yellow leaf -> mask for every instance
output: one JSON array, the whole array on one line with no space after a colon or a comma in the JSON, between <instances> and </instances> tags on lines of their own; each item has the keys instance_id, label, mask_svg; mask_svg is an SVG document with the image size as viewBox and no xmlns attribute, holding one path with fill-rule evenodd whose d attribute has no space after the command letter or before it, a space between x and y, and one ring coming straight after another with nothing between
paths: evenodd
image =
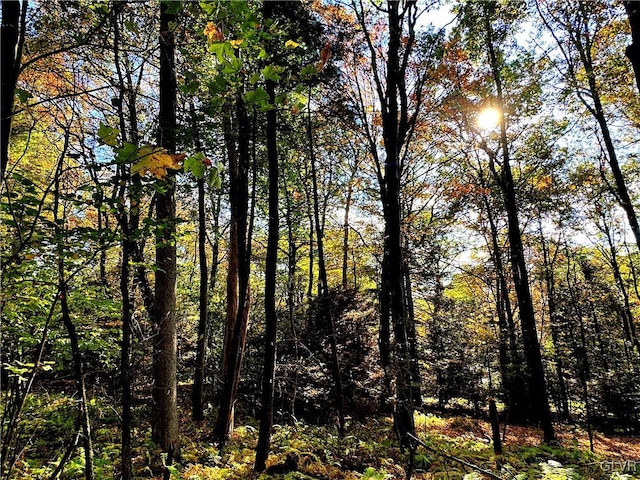
<instances>
[{"instance_id":1,"label":"yellow leaf","mask_svg":"<svg viewBox=\"0 0 640 480\"><path fill-rule=\"evenodd\" d=\"M142 176L149 175L161 180L167 176L169 170L178 170L182 168L182 160L186 157L183 155L171 155L165 149L156 147L143 147L139 150L138 161L131 166L131 174L138 174Z\"/></svg>"},{"instance_id":2,"label":"yellow leaf","mask_svg":"<svg viewBox=\"0 0 640 480\"><path fill-rule=\"evenodd\" d=\"M216 42L224 41L224 35L213 22L208 22L203 32L207 39L209 44Z\"/></svg>"},{"instance_id":3,"label":"yellow leaf","mask_svg":"<svg viewBox=\"0 0 640 480\"><path fill-rule=\"evenodd\" d=\"M294 49L300 46L300 44L292 40L287 40L285 43L285 47L288 49Z\"/></svg>"},{"instance_id":4,"label":"yellow leaf","mask_svg":"<svg viewBox=\"0 0 640 480\"><path fill-rule=\"evenodd\" d=\"M243 42L243 40L242 39L238 39L236 40L232 40L229 42L233 48L239 48L239 47Z\"/></svg>"}]
</instances>

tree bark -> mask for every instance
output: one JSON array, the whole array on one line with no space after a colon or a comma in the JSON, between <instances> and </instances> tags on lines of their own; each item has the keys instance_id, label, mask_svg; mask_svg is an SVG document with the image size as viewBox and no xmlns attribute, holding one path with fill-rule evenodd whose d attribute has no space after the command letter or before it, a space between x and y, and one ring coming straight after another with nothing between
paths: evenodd
<instances>
[{"instance_id":1,"label":"tree bark","mask_svg":"<svg viewBox=\"0 0 640 480\"><path fill-rule=\"evenodd\" d=\"M569 404L566 385L564 378L564 366L563 357L560 350L559 337L559 324L560 316L557 307L556 282L549 250L542 231L542 224L540 228L541 241L543 253L544 278L547 294L547 306L549 314L551 335L555 353L556 374L558 383L559 403L557 409L560 416L563 420L570 420L570 415ZM540 211L539 218L542 218Z\"/></svg>"},{"instance_id":2,"label":"tree bark","mask_svg":"<svg viewBox=\"0 0 640 480\"><path fill-rule=\"evenodd\" d=\"M179 436L177 410L177 349L176 302L176 247L175 242L176 224L175 179L170 175L164 183L162 192L156 195L156 219L158 231L156 235L156 265L153 309L151 313L153 326L156 330L153 347L153 379L152 438L168 455L166 462L170 464L179 454ZM158 144L172 154L176 151L176 92L175 59L175 41L172 27L177 17L168 11L169 5L161 2L160 11L160 103Z\"/></svg>"},{"instance_id":3,"label":"tree bark","mask_svg":"<svg viewBox=\"0 0 640 480\"><path fill-rule=\"evenodd\" d=\"M208 274L206 244L206 240L205 179L200 177L197 181L198 199L198 247L199 269L199 311L194 379L192 394L192 417L194 421L204 421L204 385L206 361L206 355L208 324ZM191 103L190 112L192 123L192 132L194 144L197 152L202 152L202 147L196 115L195 106Z\"/></svg>"},{"instance_id":4,"label":"tree bark","mask_svg":"<svg viewBox=\"0 0 640 480\"><path fill-rule=\"evenodd\" d=\"M353 174L351 180L348 184L343 223L343 231L342 266L342 288L347 291L348 287L348 271L349 249L349 231L350 227L349 222L349 216L352 198L353 188L352 182L353 178Z\"/></svg>"},{"instance_id":5,"label":"tree bark","mask_svg":"<svg viewBox=\"0 0 640 480\"><path fill-rule=\"evenodd\" d=\"M632 43L626 48L625 52L631 63L635 74L636 83L640 93L640 3L636 0L627 0L623 2L628 16L631 31Z\"/></svg>"},{"instance_id":6,"label":"tree bark","mask_svg":"<svg viewBox=\"0 0 640 480\"><path fill-rule=\"evenodd\" d=\"M129 227L127 218L123 212L122 233L122 259L120 285L120 290L122 298L122 339L120 359L120 373L122 393L122 422L121 441L122 445L121 456L121 475L123 480L129 480L133 478L132 459L133 454L132 443L132 426L133 420L132 409L133 405L131 359L131 319L133 312L133 304L130 291L130 285L131 275L130 271L131 249L131 243Z\"/></svg>"},{"instance_id":7,"label":"tree bark","mask_svg":"<svg viewBox=\"0 0 640 480\"><path fill-rule=\"evenodd\" d=\"M21 4L19 0L2 0L2 22L0 36L0 90L2 101L0 110L0 181L4 180L8 163L8 153L12 119L14 107L15 93L21 63L22 51L22 46L24 39L25 17L28 4L26 0Z\"/></svg>"},{"instance_id":8,"label":"tree bark","mask_svg":"<svg viewBox=\"0 0 640 480\"><path fill-rule=\"evenodd\" d=\"M507 217L512 273L518 303L527 373L529 408L532 420L539 422L542 428L545 442L555 441L555 433L553 428L541 353L536 329L535 316L519 222L515 187L510 164L510 154L505 121L501 71L494 45L494 37L487 4L484 6L484 16L486 43L488 57L496 89L497 100L500 111L500 145L502 152L502 167L500 173L495 170L495 158L491 158L493 165L492 169L502 193Z\"/></svg>"},{"instance_id":9,"label":"tree bark","mask_svg":"<svg viewBox=\"0 0 640 480\"><path fill-rule=\"evenodd\" d=\"M418 348L415 320L411 278L409 266L409 262L405 261L404 272L404 277L406 297L407 325L407 331L409 347L411 371L411 384L413 404L416 406L422 406L422 400L421 378L420 374Z\"/></svg>"},{"instance_id":10,"label":"tree bark","mask_svg":"<svg viewBox=\"0 0 640 480\"><path fill-rule=\"evenodd\" d=\"M398 96L404 94L404 71L400 63L400 55L403 33L402 28L403 14L399 2L387 1L387 9L389 36L387 55L387 77L386 90L382 101L387 105L382 115L384 147L386 155L384 179L386 195L383 211L385 215L387 262L386 276L383 280L387 285L386 289L389 293L389 305L394 341L394 362L396 389L396 401L394 415L394 426L400 442L404 448L410 445L408 434L415 434L414 417L413 419L414 404L411 374L411 359L408 332L408 321L406 295L404 277L404 264L402 246L402 217L400 197L400 152L406 138L406 111L400 111Z\"/></svg>"},{"instance_id":11,"label":"tree bark","mask_svg":"<svg viewBox=\"0 0 640 480\"><path fill-rule=\"evenodd\" d=\"M489 224L490 245L491 257L496 273L496 310L498 321L499 358L503 389L506 395L506 402L509 420L522 421L526 416L526 392L524 387L520 362L520 354L517 347L517 343L513 310L509 296L509 290L506 272L502 257L502 249L499 243L499 233L491 206L487 198L483 196L483 202ZM481 172L481 185L486 188L484 178Z\"/></svg>"},{"instance_id":12,"label":"tree bark","mask_svg":"<svg viewBox=\"0 0 640 480\"><path fill-rule=\"evenodd\" d=\"M274 393L274 386L276 358L277 313L276 306L276 286L277 260L279 233L279 206L278 202L279 194L278 190L279 172L277 142L277 111L274 104L275 100L275 82L267 79L265 87L271 104L275 107L267 112L266 142L267 146L268 172L268 183L269 187L268 202L269 221L265 271L265 314L264 355L259 434L254 467L255 471L260 472L265 470L268 455L273 423ZM265 1L263 5L264 21L271 19L273 10L273 2Z\"/></svg>"},{"instance_id":13,"label":"tree bark","mask_svg":"<svg viewBox=\"0 0 640 480\"><path fill-rule=\"evenodd\" d=\"M234 405L239 381L246 340L250 298L249 284L250 268L250 247L248 243L248 174L250 163L249 142L250 126L244 102L239 93L235 100L235 118L238 124L233 124L230 111L224 116L225 140L229 162L231 219L230 223L227 282L227 313L224 344L223 348L222 377L223 382L217 419L214 429L214 435L221 443L225 442L232 430Z\"/></svg>"}]
</instances>

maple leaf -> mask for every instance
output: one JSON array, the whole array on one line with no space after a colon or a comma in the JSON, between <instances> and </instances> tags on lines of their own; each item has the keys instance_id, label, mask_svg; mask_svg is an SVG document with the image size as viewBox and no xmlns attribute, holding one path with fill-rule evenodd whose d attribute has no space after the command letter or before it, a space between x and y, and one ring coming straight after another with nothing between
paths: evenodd
<instances>
[{"instance_id":1,"label":"maple leaf","mask_svg":"<svg viewBox=\"0 0 640 480\"><path fill-rule=\"evenodd\" d=\"M147 146L140 149L138 155L138 160L131 166L131 174L138 174L141 176L149 175L161 180L165 179L168 174L168 170L180 170L182 167L182 162L186 156L184 154L172 155L162 148Z\"/></svg>"},{"instance_id":2,"label":"maple leaf","mask_svg":"<svg viewBox=\"0 0 640 480\"><path fill-rule=\"evenodd\" d=\"M203 32L207 39L209 44L216 42L220 42L224 40L224 35L213 22L208 22Z\"/></svg>"}]
</instances>

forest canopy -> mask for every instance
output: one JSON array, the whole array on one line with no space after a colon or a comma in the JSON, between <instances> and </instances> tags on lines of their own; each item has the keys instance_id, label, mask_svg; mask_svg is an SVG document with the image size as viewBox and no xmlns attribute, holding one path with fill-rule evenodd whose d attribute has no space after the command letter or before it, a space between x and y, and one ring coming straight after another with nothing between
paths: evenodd
<instances>
[{"instance_id":1,"label":"forest canopy","mask_svg":"<svg viewBox=\"0 0 640 480\"><path fill-rule=\"evenodd\" d=\"M250 478L389 478L435 478L442 459L490 478L531 478L542 475L579 475L539 459L591 466L584 478L615 478L606 457L598 457L598 435L640 435L640 39L640 2L605 0L379 0L226 1L2 0L0 176L1 334L1 478ZM477 429L487 428L468 458L454 439L445 449L431 436L438 429ZM532 467L514 453L519 437L506 428L531 428L543 453L530 454ZM565 450L569 428L584 452Z\"/></svg>"}]
</instances>

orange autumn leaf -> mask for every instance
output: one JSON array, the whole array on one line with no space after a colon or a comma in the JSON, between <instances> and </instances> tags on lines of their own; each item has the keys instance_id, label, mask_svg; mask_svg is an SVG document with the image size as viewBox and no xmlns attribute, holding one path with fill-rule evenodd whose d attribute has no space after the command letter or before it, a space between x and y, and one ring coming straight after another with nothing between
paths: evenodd
<instances>
[{"instance_id":1,"label":"orange autumn leaf","mask_svg":"<svg viewBox=\"0 0 640 480\"><path fill-rule=\"evenodd\" d=\"M224 40L224 35L213 22L208 22L203 32L207 39L209 44L217 42L220 42Z\"/></svg>"},{"instance_id":2,"label":"orange autumn leaf","mask_svg":"<svg viewBox=\"0 0 640 480\"><path fill-rule=\"evenodd\" d=\"M322 70L330 58L331 54L331 45L327 43L322 50L320 55L320 59L318 63L316 64L316 68L318 72Z\"/></svg>"}]
</instances>

